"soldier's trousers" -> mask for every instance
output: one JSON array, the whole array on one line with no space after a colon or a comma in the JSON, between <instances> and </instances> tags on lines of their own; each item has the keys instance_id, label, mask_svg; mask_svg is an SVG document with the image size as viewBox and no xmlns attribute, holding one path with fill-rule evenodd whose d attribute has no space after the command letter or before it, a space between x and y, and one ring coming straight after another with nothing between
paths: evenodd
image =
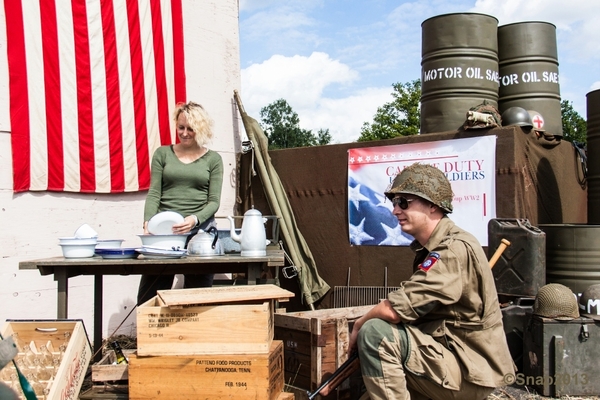
<instances>
[{"instance_id":1,"label":"soldier's trousers","mask_svg":"<svg viewBox=\"0 0 600 400\"><path fill-rule=\"evenodd\" d=\"M402 323L395 325L379 319L371 319L362 326L357 339L362 376L368 393L371 400L388 399L406 400L445 399L457 399L482 400L492 393L493 388L478 386L463 379L461 366L455 354L431 337L423 333L417 338L411 337L421 331L405 329ZM411 365L417 365L422 374L411 373Z\"/></svg>"}]
</instances>

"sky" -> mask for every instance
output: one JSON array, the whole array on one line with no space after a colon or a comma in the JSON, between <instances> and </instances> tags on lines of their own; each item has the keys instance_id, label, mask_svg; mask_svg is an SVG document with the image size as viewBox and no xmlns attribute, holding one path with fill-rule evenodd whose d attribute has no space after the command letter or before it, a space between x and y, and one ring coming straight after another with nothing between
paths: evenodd
<instances>
[{"instance_id":1,"label":"sky","mask_svg":"<svg viewBox=\"0 0 600 400\"><path fill-rule=\"evenodd\" d=\"M410 82L421 77L421 24L428 18L444 14L470 12L486 14L497 18L499 26L515 22L538 21L547 22L556 26L561 99L570 101L577 112L586 120L586 94L600 88L600 0L408 0L240 0L240 45L242 89L241 99L248 114L260 121L260 109L281 98L285 99L299 116L301 127L305 129L328 129L335 143L355 142L364 122L372 122L377 108L392 100L392 84Z\"/></svg>"}]
</instances>

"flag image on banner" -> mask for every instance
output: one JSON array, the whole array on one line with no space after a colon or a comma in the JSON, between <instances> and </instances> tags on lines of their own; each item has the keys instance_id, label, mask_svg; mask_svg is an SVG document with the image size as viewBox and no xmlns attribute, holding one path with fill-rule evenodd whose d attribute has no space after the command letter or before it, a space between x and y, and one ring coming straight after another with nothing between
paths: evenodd
<instances>
[{"instance_id":1,"label":"flag image on banner","mask_svg":"<svg viewBox=\"0 0 600 400\"><path fill-rule=\"evenodd\" d=\"M411 244L413 237L402 231L397 219L393 214L393 206L384 194L390 187L395 177L406 167L416 162L433 165L442 171L450 182L454 194L453 203L454 210L449 216L457 225L473 234L483 246L487 246L487 228L489 220L496 217L495 166L496 136L484 136L482 137L386 146L357 148L348 150L348 202L349 242L354 245L405 246Z\"/></svg>"},{"instance_id":2,"label":"flag image on banner","mask_svg":"<svg viewBox=\"0 0 600 400\"><path fill-rule=\"evenodd\" d=\"M182 6L180 0L4 0L7 31L12 155L13 161L13 188L14 192L33 191L55 191L97 193L114 193L147 190L150 183L150 160L157 146L174 143L176 139L172 113L177 102L186 101Z\"/></svg>"}]
</instances>

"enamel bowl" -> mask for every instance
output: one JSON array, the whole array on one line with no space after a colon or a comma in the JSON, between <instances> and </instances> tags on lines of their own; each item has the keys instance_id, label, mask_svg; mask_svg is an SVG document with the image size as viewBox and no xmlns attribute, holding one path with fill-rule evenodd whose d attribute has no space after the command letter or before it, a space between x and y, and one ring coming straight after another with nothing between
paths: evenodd
<instances>
[{"instance_id":1,"label":"enamel bowl","mask_svg":"<svg viewBox=\"0 0 600 400\"><path fill-rule=\"evenodd\" d=\"M97 241L96 250L101 249L116 249L121 248L122 244L125 241L122 239L98 239Z\"/></svg>"},{"instance_id":2,"label":"enamel bowl","mask_svg":"<svg viewBox=\"0 0 600 400\"><path fill-rule=\"evenodd\" d=\"M171 250L183 250L185 245L186 240L189 234L156 234L155 235L149 234L139 234L143 246Z\"/></svg>"},{"instance_id":3,"label":"enamel bowl","mask_svg":"<svg viewBox=\"0 0 600 400\"><path fill-rule=\"evenodd\" d=\"M93 257L95 252L95 248L97 243L97 238L83 238L83 239L71 237L64 237L59 239L59 244L62 248L63 256L66 258L86 258Z\"/></svg>"}]
</instances>

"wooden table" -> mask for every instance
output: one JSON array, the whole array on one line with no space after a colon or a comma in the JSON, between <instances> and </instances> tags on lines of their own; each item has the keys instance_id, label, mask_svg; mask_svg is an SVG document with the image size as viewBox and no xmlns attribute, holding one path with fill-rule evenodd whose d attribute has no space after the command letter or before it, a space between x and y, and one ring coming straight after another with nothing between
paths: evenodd
<instances>
[{"instance_id":1,"label":"wooden table","mask_svg":"<svg viewBox=\"0 0 600 400\"><path fill-rule=\"evenodd\" d=\"M104 259L98 256L89 258L67 259L63 257L57 257L19 262L19 270L38 269L42 275L53 275L57 285L57 319L68 319L68 278L82 275L94 275L94 346L97 360L101 357L101 352L97 352L102 346L103 275L159 274L224 273L246 273L247 284L256 284L264 271L268 273L269 267L278 267L284 265L284 254L282 250L268 250L266 256L260 257L243 257L239 254L227 254L222 256L206 257L185 257L173 259L161 258L145 258L141 256L135 259Z\"/></svg>"}]
</instances>

